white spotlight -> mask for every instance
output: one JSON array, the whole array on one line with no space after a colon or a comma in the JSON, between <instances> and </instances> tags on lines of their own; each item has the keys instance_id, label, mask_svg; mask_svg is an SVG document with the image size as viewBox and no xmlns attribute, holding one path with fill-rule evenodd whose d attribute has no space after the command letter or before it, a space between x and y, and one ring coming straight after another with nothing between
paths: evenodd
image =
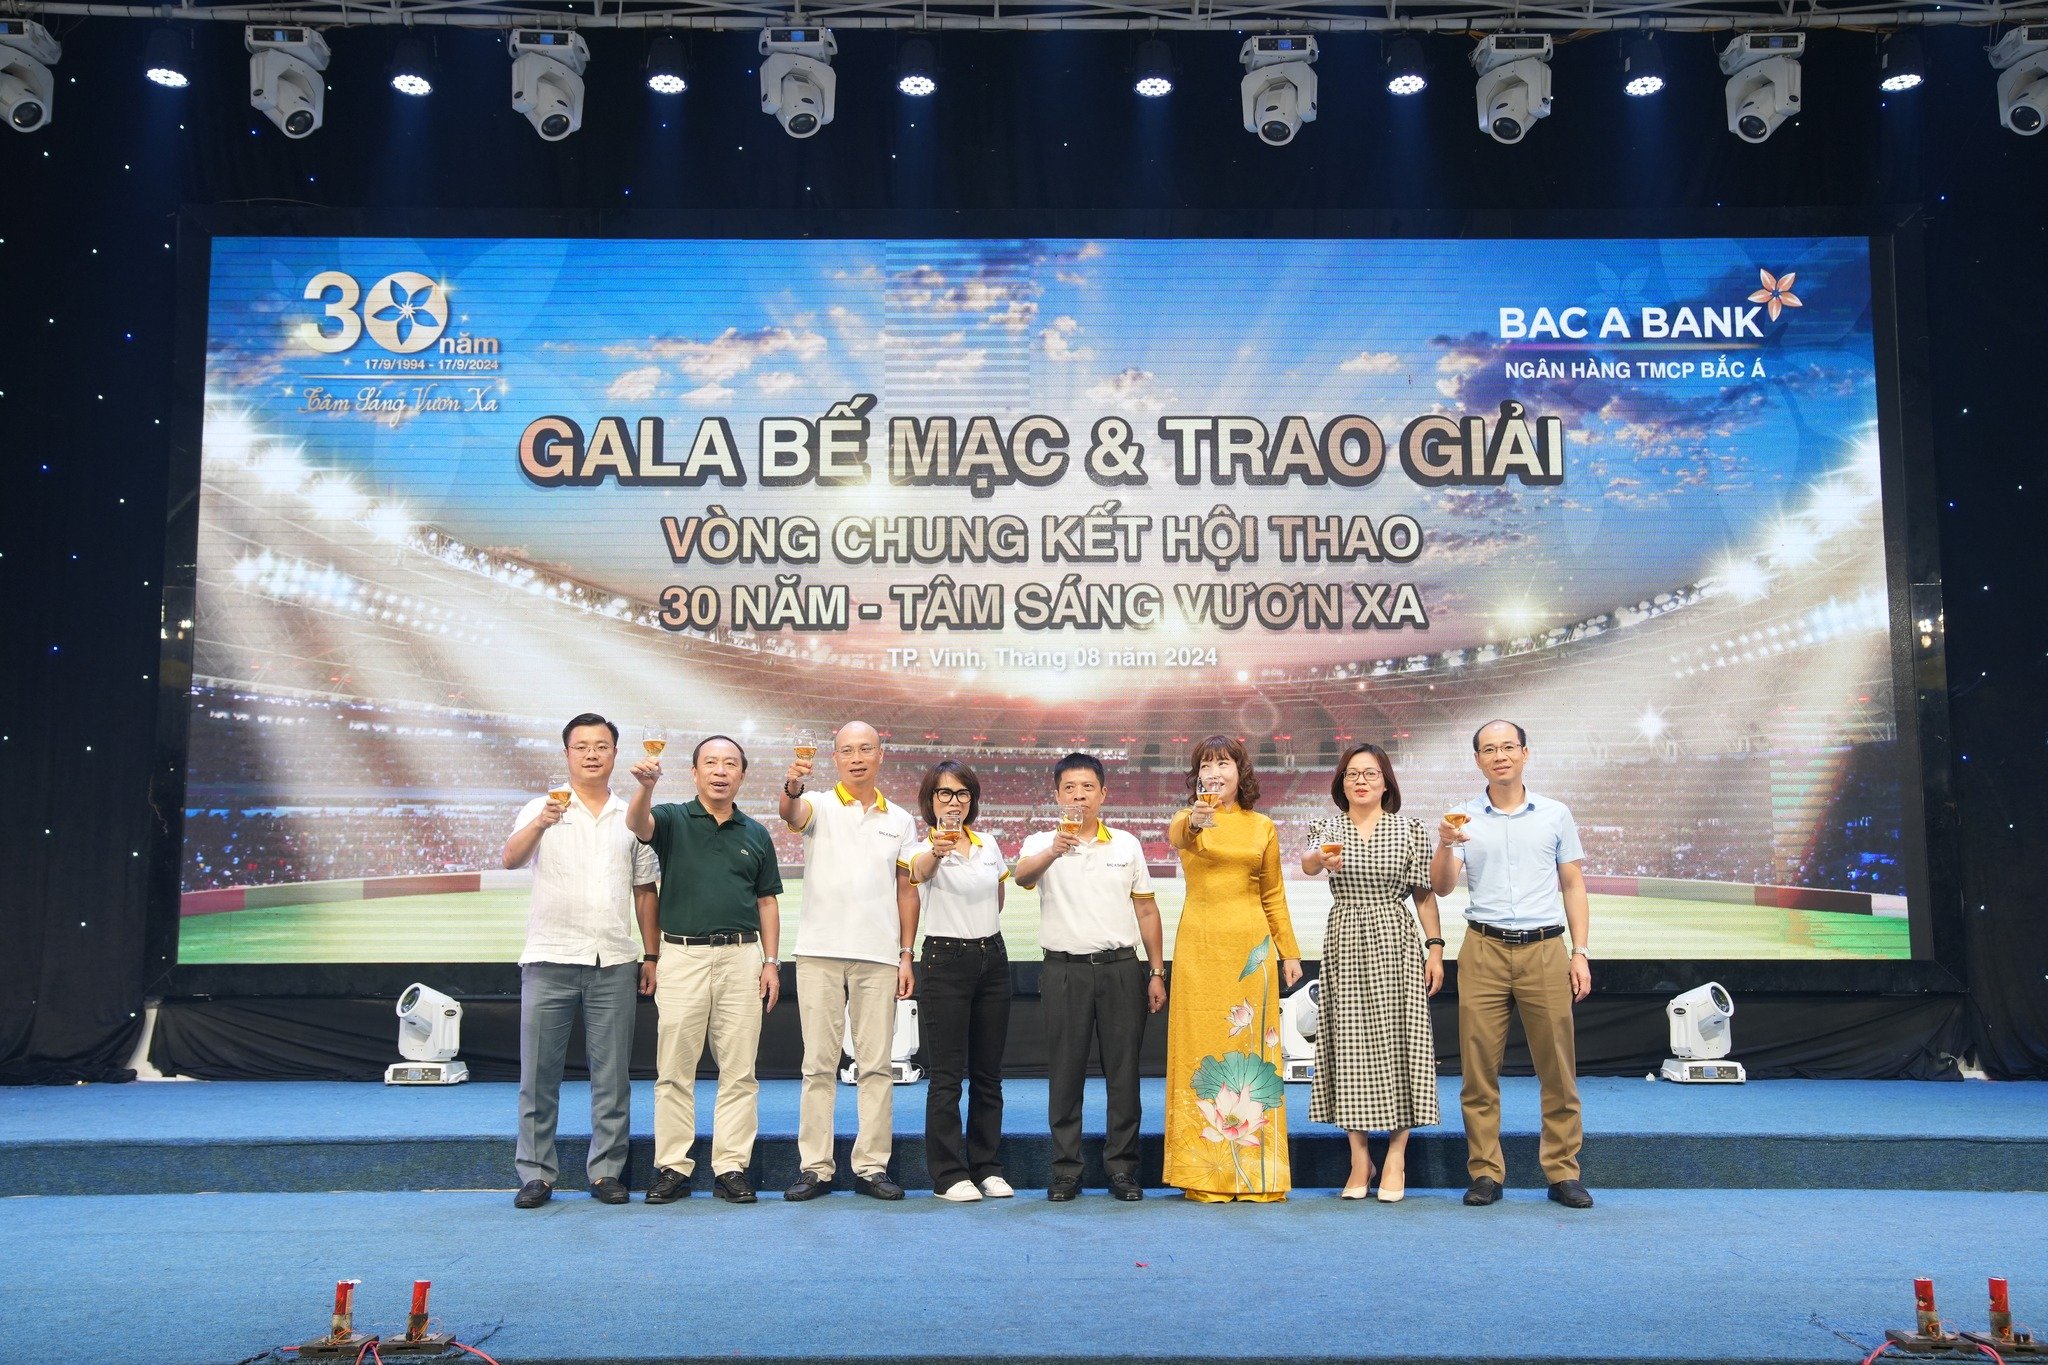
<instances>
[{"instance_id":1,"label":"white spotlight","mask_svg":"<svg viewBox=\"0 0 2048 1365\"><path fill-rule=\"evenodd\" d=\"M1312 64L1320 54L1316 38L1309 35L1268 35L1250 38L1241 47L1240 60L1248 69L1241 81L1241 102L1244 127L1272 147L1288 144L1304 124L1317 118L1317 80Z\"/></svg>"},{"instance_id":2,"label":"white spotlight","mask_svg":"<svg viewBox=\"0 0 2048 1365\"><path fill-rule=\"evenodd\" d=\"M245 47L250 53L250 102L291 139L303 139L318 129L323 123L325 85L322 76L331 57L327 43L317 30L301 26L250 26L245 29Z\"/></svg>"},{"instance_id":3,"label":"white spotlight","mask_svg":"<svg viewBox=\"0 0 2048 1365\"><path fill-rule=\"evenodd\" d=\"M1319 1025L1320 981L1314 978L1281 1001L1282 1069L1283 1081L1304 1082L1314 1080L1315 1037Z\"/></svg>"},{"instance_id":4,"label":"white spotlight","mask_svg":"<svg viewBox=\"0 0 2048 1365\"><path fill-rule=\"evenodd\" d=\"M896 1004L890 1066L892 1083L898 1085L912 1084L924 1078L926 1072L913 1061L921 1042L918 1005L915 1000L898 1000ZM852 1059L854 1050L850 1010L843 1024L842 1049L848 1060L838 1073L843 1084L856 1084L859 1078L857 1068Z\"/></svg>"},{"instance_id":5,"label":"white spotlight","mask_svg":"<svg viewBox=\"0 0 2048 1365\"><path fill-rule=\"evenodd\" d=\"M1732 1036L1729 1022L1735 1010L1731 995L1719 983L1710 982L1674 998L1667 1006L1670 1047L1675 1056L1665 1059L1660 1072L1665 1079L1685 1083L1743 1083L1747 1077L1741 1063L1724 1060L1732 1048Z\"/></svg>"},{"instance_id":6,"label":"white spotlight","mask_svg":"<svg viewBox=\"0 0 2048 1365\"><path fill-rule=\"evenodd\" d=\"M1475 48L1470 59L1478 74L1476 101L1479 126L1497 141L1509 145L1520 142L1534 122L1552 112L1550 60L1554 49L1551 38L1541 34L1499 33L1486 35Z\"/></svg>"},{"instance_id":7,"label":"white spotlight","mask_svg":"<svg viewBox=\"0 0 2048 1365\"><path fill-rule=\"evenodd\" d=\"M398 1050L405 1061L386 1067L386 1084L445 1085L460 1083L468 1079L467 1064L455 1059L459 1048L462 1007L455 999L416 982L400 995L396 1008L399 1024Z\"/></svg>"},{"instance_id":8,"label":"white spotlight","mask_svg":"<svg viewBox=\"0 0 2048 1365\"><path fill-rule=\"evenodd\" d=\"M1801 111L1801 67L1805 38L1804 32L1739 34L1719 55L1719 67L1729 78L1724 89L1728 129L1745 141L1755 144L1765 141L1781 124Z\"/></svg>"},{"instance_id":9,"label":"white spotlight","mask_svg":"<svg viewBox=\"0 0 2048 1365\"><path fill-rule=\"evenodd\" d=\"M582 34L568 30L517 29L508 38L508 48L514 58L512 77L512 107L526 117L544 141L561 141L581 127L585 92L583 76L591 54Z\"/></svg>"},{"instance_id":10,"label":"white spotlight","mask_svg":"<svg viewBox=\"0 0 2048 1365\"><path fill-rule=\"evenodd\" d=\"M36 131L47 125L53 117L54 77L48 67L61 59L61 45L36 21L20 19L0 20L0 114L13 129L20 132Z\"/></svg>"},{"instance_id":11,"label":"white spotlight","mask_svg":"<svg viewBox=\"0 0 2048 1365\"><path fill-rule=\"evenodd\" d=\"M1993 68L2001 73L1997 87L2002 125L2019 134L2031 136L2039 133L2048 119L2048 24L2028 24L2008 33L1991 49L1990 58Z\"/></svg>"},{"instance_id":12,"label":"white spotlight","mask_svg":"<svg viewBox=\"0 0 2048 1365\"><path fill-rule=\"evenodd\" d=\"M829 63L837 51L836 39L829 28L765 28L759 35L758 48L764 59L759 67L762 111L775 116L789 136L808 139L834 118L836 98L836 76Z\"/></svg>"}]
</instances>

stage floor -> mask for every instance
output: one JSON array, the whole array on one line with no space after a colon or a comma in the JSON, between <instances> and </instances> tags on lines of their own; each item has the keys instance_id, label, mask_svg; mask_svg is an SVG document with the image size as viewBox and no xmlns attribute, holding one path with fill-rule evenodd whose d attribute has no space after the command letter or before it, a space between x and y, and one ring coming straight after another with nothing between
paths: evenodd
<instances>
[{"instance_id":1,"label":"stage floor","mask_svg":"<svg viewBox=\"0 0 2048 1365\"><path fill-rule=\"evenodd\" d=\"M517 1087L503 1082L424 1088L324 1082L195 1082L0 1089L0 1194L376 1191L506 1188L516 1183L511 1162ZM1583 1157L1588 1184L1601 1188L1852 1188L1912 1190L2048 1190L2048 1083L1789 1081L1686 1087L1637 1079L1587 1077L1580 1082L1587 1139ZM1050 1164L1043 1080L1007 1081L1003 1157L1014 1184L1043 1188ZM797 1082L763 1082L756 1179L777 1189L796 1172ZM1287 1100L1296 1184L1340 1184L1349 1165L1340 1131L1307 1122L1308 1086L1291 1085ZM1441 1125L1417 1131L1411 1145L1412 1182L1462 1185L1465 1158L1455 1077L1440 1081ZM1534 1185L1539 1099L1533 1078L1503 1079L1503 1138L1513 1185ZM907 1188L925 1186L922 1140L925 1086L894 1089L895 1173ZM562 1096L562 1184L580 1187L588 1130L588 1085L569 1082ZM634 1085L631 1183L642 1188L651 1178L652 1084ZM1164 1081L1145 1081L1141 1178L1158 1181ZM1104 1119L1101 1081L1088 1082L1085 1116L1092 1179ZM841 1086L838 1103L842 1151L854 1123L852 1089ZM698 1082L698 1133L709 1136L713 1083Z\"/></svg>"},{"instance_id":2,"label":"stage floor","mask_svg":"<svg viewBox=\"0 0 2048 1365\"><path fill-rule=\"evenodd\" d=\"M504 1362L1147 1360L1758 1362L1854 1365L1890 1326L1912 1325L1911 1275L1933 1275L1951 1321L1982 1330L1986 1276L2007 1275L2021 1321L2048 1322L2048 1194L1604 1190L1594 1211L1569 1212L1522 1192L1489 1209L1463 1209L1452 1192L1419 1191L1395 1207L1303 1191L1283 1206L1199 1206L1161 1195L1127 1206L1097 1194L1064 1206L1031 1195L959 1208L920 1194L890 1206L843 1193L808 1205L727 1206L700 1196L666 1208L606 1207L578 1195L526 1213L497 1193L52 1197L0 1201L0 1357L10 1361L147 1361L151 1365L225 1365L324 1332L335 1280L359 1276L358 1326L397 1331L413 1278L431 1278L437 1323Z\"/></svg>"}]
</instances>

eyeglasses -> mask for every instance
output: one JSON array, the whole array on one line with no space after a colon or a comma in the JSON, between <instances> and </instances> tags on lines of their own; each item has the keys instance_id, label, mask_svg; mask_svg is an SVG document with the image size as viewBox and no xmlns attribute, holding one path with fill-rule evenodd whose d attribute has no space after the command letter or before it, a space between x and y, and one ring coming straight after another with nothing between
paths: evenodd
<instances>
[{"instance_id":1,"label":"eyeglasses","mask_svg":"<svg viewBox=\"0 0 2048 1365\"><path fill-rule=\"evenodd\" d=\"M933 793L934 801L965 803L971 801L971 793L964 789L936 788Z\"/></svg>"},{"instance_id":2,"label":"eyeglasses","mask_svg":"<svg viewBox=\"0 0 2048 1365\"><path fill-rule=\"evenodd\" d=\"M1520 751L1525 747L1517 742L1507 744L1492 744L1482 747L1477 751L1480 757L1487 758L1512 754Z\"/></svg>"},{"instance_id":3,"label":"eyeglasses","mask_svg":"<svg viewBox=\"0 0 2048 1365\"><path fill-rule=\"evenodd\" d=\"M837 748L838 754L848 755L871 756L879 752L879 746L872 744L862 744L857 746L842 745Z\"/></svg>"},{"instance_id":4,"label":"eyeglasses","mask_svg":"<svg viewBox=\"0 0 2048 1365\"><path fill-rule=\"evenodd\" d=\"M1382 775L1376 770L1363 770L1351 769L1345 771L1344 777L1347 782L1376 782L1383 781Z\"/></svg>"}]
</instances>

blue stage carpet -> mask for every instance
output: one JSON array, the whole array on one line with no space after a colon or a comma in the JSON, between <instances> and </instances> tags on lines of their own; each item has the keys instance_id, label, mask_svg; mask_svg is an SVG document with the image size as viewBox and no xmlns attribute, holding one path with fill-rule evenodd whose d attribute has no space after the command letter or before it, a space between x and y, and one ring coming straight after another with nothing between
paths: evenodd
<instances>
[{"instance_id":1,"label":"blue stage carpet","mask_svg":"<svg viewBox=\"0 0 2048 1365\"><path fill-rule=\"evenodd\" d=\"M0 1195L500 1188L516 1184L511 1164L516 1087L481 1083L436 1090L341 1083L199 1082L0 1089ZM1769 1081L1734 1087L1688 1087L1617 1078L1583 1078L1587 1180L1597 1188L1843 1188L1995 1191L2048 1189L2048 1083ZM1014 1183L1043 1186L1049 1162L1043 1081L1007 1083L1005 1158ZM1412 1184L1462 1185L1464 1154L1454 1079L1440 1086L1444 1125L1419 1132L1410 1148ZM1340 1132L1305 1122L1307 1086L1290 1086L1289 1105L1297 1184L1341 1184L1347 1164ZM757 1175L777 1187L795 1174L796 1082L764 1083ZM1512 1184L1532 1185L1538 1102L1533 1079L1504 1080L1504 1132ZM895 1090L896 1174L909 1188L923 1185L923 1086L903 1086ZM563 1183L578 1186L588 1125L587 1086L569 1083L563 1093ZM632 1184L643 1187L651 1175L652 1085L635 1086ZM1146 1082L1143 1177L1156 1182L1164 1083ZM1085 1126L1094 1135L1103 1129L1101 1082L1090 1081ZM709 1133L712 1086L699 1084L699 1132ZM840 1087L840 1132L853 1124L853 1094Z\"/></svg>"},{"instance_id":2,"label":"blue stage carpet","mask_svg":"<svg viewBox=\"0 0 2048 1365\"><path fill-rule=\"evenodd\" d=\"M2048 1195L1600 1190L1598 1208L1575 1214L1523 1193L1482 1211L1461 1208L1454 1192L1417 1191L1401 1206L1341 1202L1328 1191L1300 1192L1285 1206L1194 1206L1164 1195L1126 1206L1096 1194L1064 1206L1033 1196L958 1208L921 1195L890 1206L843 1193L813 1204L734 1208L699 1196L667 1208L605 1207L579 1195L521 1213L500 1193L54 1197L0 1201L0 1360L224 1365L323 1332L335 1279L360 1276L359 1326L389 1332L401 1326L411 1280L430 1277L438 1324L506 1363L698 1360L1210 1360L1854 1362L1912 1314L1911 1275L1934 1275L1949 1319L1981 1330L1985 1276L2009 1276L2018 1317L2048 1323Z\"/></svg>"}]
</instances>

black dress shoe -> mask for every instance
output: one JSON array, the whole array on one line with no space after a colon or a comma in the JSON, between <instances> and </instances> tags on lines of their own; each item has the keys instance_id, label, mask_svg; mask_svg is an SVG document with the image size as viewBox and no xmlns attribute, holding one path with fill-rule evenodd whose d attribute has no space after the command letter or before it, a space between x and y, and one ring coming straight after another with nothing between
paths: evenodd
<instances>
[{"instance_id":1,"label":"black dress shoe","mask_svg":"<svg viewBox=\"0 0 2048 1365\"><path fill-rule=\"evenodd\" d=\"M891 1180L885 1174L871 1177L856 1175L853 1183L856 1193L880 1200L889 1201L902 1200L905 1196L903 1189Z\"/></svg>"},{"instance_id":2,"label":"black dress shoe","mask_svg":"<svg viewBox=\"0 0 2048 1365\"><path fill-rule=\"evenodd\" d=\"M1109 1191L1112 1197L1120 1201L1131 1202L1141 1201L1144 1197L1143 1190L1131 1174L1120 1173L1110 1176Z\"/></svg>"},{"instance_id":3,"label":"black dress shoe","mask_svg":"<svg viewBox=\"0 0 2048 1365\"><path fill-rule=\"evenodd\" d=\"M1594 1200L1586 1188L1577 1178L1550 1183L1547 1197L1552 1201L1572 1209L1587 1209L1593 1207Z\"/></svg>"},{"instance_id":4,"label":"black dress shoe","mask_svg":"<svg viewBox=\"0 0 2048 1365\"><path fill-rule=\"evenodd\" d=\"M537 1208L551 1200L553 1187L547 1181L533 1180L524 1183L514 1198L515 1208L526 1209Z\"/></svg>"},{"instance_id":5,"label":"black dress shoe","mask_svg":"<svg viewBox=\"0 0 2048 1365\"><path fill-rule=\"evenodd\" d=\"M691 1194L690 1177L673 1168L663 1167L657 1171L656 1178L644 1197L644 1202L650 1205L665 1205L687 1197Z\"/></svg>"},{"instance_id":6,"label":"black dress shoe","mask_svg":"<svg viewBox=\"0 0 2048 1365\"><path fill-rule=\"evenodd\" d=\"M831 1192L831 1185L815 1173L806 1171L800 1173L796 1181L785 1190L784 1198L786 1202L800 1202L818 1198Z\"/></svg>"},{"instance_id":7,"label":"black dress shoe","mask_svg":"<svg viewBox=\"0 0 2048 1365\"><path fill-rule=\"evenodd\" d=\"M1463 1197L1463 1202L1466 1206L1479 1207L1494 1204L1502 1198L1502 1188L1499 1182L1490 1177L1479 1177L1471 1182Z\"/></svg>"},{"instance_id":8,"label":"black dress shoe","mask_svg":"<svg viewBox=\"0 0 2048 1365\"><path fill-rule=\"evenodd\" d=\"M1048 1188L1047 1195L1048 1199L1055 1202L1075 1201L1080 1191L1080 1182L1078 1177L1062 1176L1053 1178Z\"/></svg>"},{"instance_id":9,"label":"black dress shoe","mask_svg":"<svg viewBox=\"0 0 2048 1365\"><path fill-rule=\"evenodd\" d=\"M591 1197L606 1205L622 1205L629 1202L629 1192L622 1182L615 1178L605 1177L593 1182L590 1188Z\"/></svg>"},{"instance_id":10,"label":"black dress shoe","mask_svg":"<svg viewBox=\"0 0 2048 1365\"><path fill-rule=\"evenodd\" d=\"M751 1204L757 1202L757 1195L743 1172L735 1170L718 1174L713 1178L713 1192L716 1198L738 1204Z\"/></svg>"}]
</instances>

